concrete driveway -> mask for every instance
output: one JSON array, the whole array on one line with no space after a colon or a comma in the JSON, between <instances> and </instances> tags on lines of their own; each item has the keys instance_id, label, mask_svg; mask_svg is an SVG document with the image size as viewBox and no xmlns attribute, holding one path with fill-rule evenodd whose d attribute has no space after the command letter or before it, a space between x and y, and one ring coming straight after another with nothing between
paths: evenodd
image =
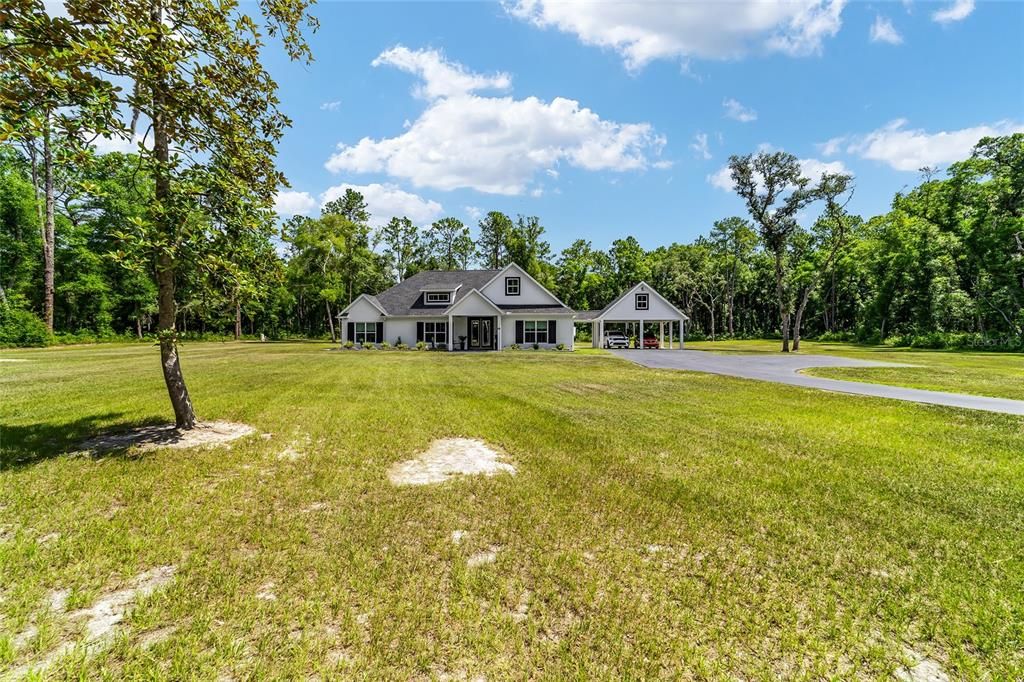
<instances>
[{"instance_id":1,"label":"concrete driveway","mask_svg":"<svg viewBox=\"0 0 1024 682\"><path fill-rule=\"evenodd\" d=\"M748 354L718 354L706 351L680 350L632 350L611 350L613 354L646 367L697 371L867 396L1017 415L1024 415L1024 401L933 391L876 384L820 378L800 374L799 370L815 367L869 367L902 366L896 363L887 363L824 355Z\"/></svg>"}]
</instances>

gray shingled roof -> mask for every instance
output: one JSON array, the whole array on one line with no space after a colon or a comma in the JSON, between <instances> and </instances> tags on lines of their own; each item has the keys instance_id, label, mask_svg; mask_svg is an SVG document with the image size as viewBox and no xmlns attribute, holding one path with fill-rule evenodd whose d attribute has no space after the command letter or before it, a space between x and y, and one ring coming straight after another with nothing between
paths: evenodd
<instances>
[{"instance_id":1,"label":"gray shingled roof","mask_svg":"<svg viewBox=\"0 0 1024 682\"><path fill-rule=\"evenodd\" d=\"M431 270L420 272L385 291L377 295L376 299L390 316L437 316L449 306L424 305L421 289L436 289L447 288L454 289L461 286L455 296L456 301L473 289L481 288L497 275L500 270L480 270L450 271Z\"/></svg>"}]
</instances>

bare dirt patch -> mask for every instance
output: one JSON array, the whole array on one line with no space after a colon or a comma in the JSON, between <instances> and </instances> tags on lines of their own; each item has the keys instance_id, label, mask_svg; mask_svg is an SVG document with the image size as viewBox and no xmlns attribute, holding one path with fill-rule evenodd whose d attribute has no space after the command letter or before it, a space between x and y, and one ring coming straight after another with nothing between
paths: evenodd
<instances>
[{"instance_id":1,"label":"bare dirt patch","mask_svg":"<svg viewBox=\"0 0 1024 682\"><path fill-rule=\"evenodd\" d=\"M39 659L14 670L11 679L19 679L33 670L42 672L82 643L90 649L103 647L113 641L126 614L138 599L144 598L170 583L176 570L176 566L160 566L141 573L130 580L125 587L102 595L92 606L73 611L65 615L65 621L72 623L85 621L85 636L80 643L70 636L63 637L56 646ZM56 590L50 594L48 601L50 609L58 614L64 613L69 590Z\"/></svg>"},{"instance_id":2,"label":"bare dirt patch","mask_svg":"<svg viewBox=\"0 0 1024 682\"><path fill-rule=\"evenodd\" d=\"M501 460L502 455L481 440L464 438L447 438L434 441L428 449L413 459L396 463L388 470L388 477L394 485L421 485L445 482L452 477L460 475L479 475L492 476L501 472L516 473L514 466Z\"/></svg>"},{"instance_id":3,"label":"bare dirt patch","mask_svg":"<svg viewBox=\"0 0 1024 682\"><path fill-rule=\"evenodd\" d=\"M895 677L902 682L949 682L949 677L939 662L915 651L907 647L904 655L912 662L896 671Z\"/></svg>"},{"instance_id":4,"label":"bare dirt patch","mask_svg":"<svg viewBox=\"0 0 1024 682\"><path fill-rule=\"evenodd\" d=\"M221 421L199 422L194 429L186 430L179 429L173 425L147 426L121 432L102 435L86 441L80 446L80 450L97 454L134 447L143 452L163 448L182 449L200 447L215 447L257 432L254 428L245 424Z\"/></svg>"},{"instance_id":5,"label":"bare dirt patch","mask_svg":"<svg viewBox=\"0 0 1024 682\"><path fill-rule=\"evenodd\" d=\"M486 550L475 553L468 558L467 563L467 567L472 568L494 563L497 558L497 554L500 549L498 546L492 546Z\"/></svg>"}]
</instances>

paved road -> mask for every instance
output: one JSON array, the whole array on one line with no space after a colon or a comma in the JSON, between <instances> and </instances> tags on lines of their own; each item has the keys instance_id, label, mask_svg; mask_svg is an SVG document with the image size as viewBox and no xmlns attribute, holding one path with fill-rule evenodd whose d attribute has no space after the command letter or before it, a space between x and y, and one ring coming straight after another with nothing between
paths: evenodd
<instances>
[{"instance_id":1,"label":"paved road","mask_svg":"<svg viewBox=\"0 0 1024 682\"><path fill-rule=\"evenodd\" d=\"M718 354L706 351L681 350L663 351L641 350L611 350L616 355L646 367L697 371L860 395L1024 416L1024 401L986 397L814 377L798 373L802 369L814 367L868 367L901 366L896 364L824 355L743 354Z\"/></svg>"}]
</instances>

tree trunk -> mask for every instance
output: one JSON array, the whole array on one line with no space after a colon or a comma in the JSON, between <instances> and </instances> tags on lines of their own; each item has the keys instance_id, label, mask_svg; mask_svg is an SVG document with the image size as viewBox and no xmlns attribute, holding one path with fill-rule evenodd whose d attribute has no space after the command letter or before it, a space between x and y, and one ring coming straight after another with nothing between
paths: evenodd
<instances>
[{"instance_id":1,"label":"tree trunk","mask_svg":"<svg viewBox=\"0 0 1024 682\"><path fill-rule=\"evenodd\" d=\"M43 136L44 190L45 194L45 218L43 228L44 294L43 306L44 310L44 322L49 333L53 334L54 324L54 207L55 203L54 192L53 165L50 128L50 114L47 110Z\"/></svg>"},{"instance_id":2,"label":"tree trunk","mask_svg":"<svg viewBox=\"0 0 1024 682\"><path fill-rule=\"evenodd\" d=\"M242 321L240 303L236 292L235 301L235 320L234 337L236 341L240 340L242 333Z\"/></svg>"},{"instance_id":3,"label":"tree trunk","mask_svg":"<svg viewBox=\"0 0 1024 682\"><path fill-rule=\"evenodd\" d=\"M714 305L710 306L709 305L710 326L711 340L714 341L716 340L716 331L715 322Z\"/></svg>"},{"instance_id":4,"label":"tree trunk","mask_svg":"<svg viewBox=\"0 0 1024 682\"><path fill-rule=\"evenodd\" d=\"M136 324L137 338L142 339L143 335L141 323L141 314L136 314Z\"/></svg>"},{"instance_id":5,"label":"tree trunk","mask_svg":"<svg viewBox=\"0 0 1024 682\"><path fill-rule=\"evenodd\" d=\"M796 313L793 326L793 340L792 351L799 351L801 326L803 316L807 306L812 289L811 287L807 287L804 292Z\"/></svg>"},{"instance_id":6,"label":"tree trunk","mask_svg":"<svg viewBox=\"0 0 1024 682\"><path fill-rule=\"evenodd\" d=\"M153 88L153 110L151 120L154 137L153 157L157 164L155 175L154 196L159 211L158 219L162 234L168 243L159 252L156 260L158 287L158 327L160 339L161 361L166 386L175 415L176 426L180 429L193 429L196 423L194 409L182 374L176 342L175 262L172 255L177 239L172 216L166 214L171 202L171 187L168 168L169 156L169 144L167 128L163 112L165 94L162 83ZM150 20L155 27L162 23L162 12L159 0L150 4Z\"/></svg>"},{"instance_id":7,"label":"tree trunk","mask_svg":"<svg viewBox=\"0 0 1024 682\"><path fill-rule=\"evenodd\" d=\"M327 319L332 343L336 342L336 336L331 309L329 301L325 300L326 312Z\"/></svg>"},{"instance_id":8,"label":"tree trunk","mask_svg":"<svg viewBox=\"0 0 1024 682\"><path fill-rule=\"evenodd\" d=\"M789 343L790 321L790 316L785 298L785 290L783 280L783 274L782 255L780 251L775 254L775 268L776 290L778 301L781 322L782 344L781 351L787 354L790 350Z\"/></svg>"}]
</instances>

